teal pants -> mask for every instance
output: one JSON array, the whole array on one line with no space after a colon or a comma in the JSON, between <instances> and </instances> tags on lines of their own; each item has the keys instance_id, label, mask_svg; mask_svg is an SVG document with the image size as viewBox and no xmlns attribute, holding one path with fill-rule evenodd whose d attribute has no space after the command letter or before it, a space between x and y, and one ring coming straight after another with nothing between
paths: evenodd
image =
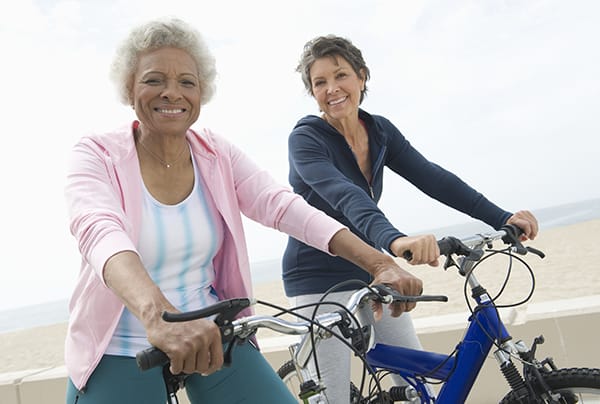
<instances>
[{"instance_id":1,"label":"teal pants","mask_svg":"<svg viewBox=\"0 0 600 404\"><path fill-rule=\"evenodd\" d=\"M229 404L238 403L253 404L276 403L281 404L298 403L270 365L259 351L248 342L234 347L232 365L207 376L193 374L186 379L185 390L191 404ZM83 392L77 390L69 379L66 398L66 404L166 404L167 396L161 368L155 368L143 372L138 369L135 358L105 355L91 376Z\"/></svg>"}]
</instances>

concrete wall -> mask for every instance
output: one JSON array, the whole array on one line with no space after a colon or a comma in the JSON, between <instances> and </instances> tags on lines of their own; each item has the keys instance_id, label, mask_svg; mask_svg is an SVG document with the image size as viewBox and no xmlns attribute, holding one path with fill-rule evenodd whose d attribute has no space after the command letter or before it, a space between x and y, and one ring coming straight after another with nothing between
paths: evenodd
<instances>
[{"instance_id":1,"label":"concrete wall","mask_svg":"<svg viewBox=\"0 0 600 404\"><path fill-rule=\"evenodd\" d=\"M529 305L503 312L503 317L515 339L521 339L530 345L534 337L543 334L547 342L538 348L538 358L552 356L559 367L600 367L600 351L597 344L597 333L600 327L600 295L577 299L561 300ZM58 368L36 369L14 373L0 374L0 404L64 404L65 400L66 372L63 366ZM416 319L415 325L426 350L449 354L464 333L466 314L454 314L444 316ZM478 379L467 402L480 404L497 403L507 390L508 386L498 369L494 359L490 356L486 361ZM261 345L268 360L276 368L289 358L287 346L294 338L282 337L261 341ZM353 365L353 377L359 381L360 365L357 359ZM181 404L190 404L183 394L180 400Z\"/></svg>"}]
</instances>

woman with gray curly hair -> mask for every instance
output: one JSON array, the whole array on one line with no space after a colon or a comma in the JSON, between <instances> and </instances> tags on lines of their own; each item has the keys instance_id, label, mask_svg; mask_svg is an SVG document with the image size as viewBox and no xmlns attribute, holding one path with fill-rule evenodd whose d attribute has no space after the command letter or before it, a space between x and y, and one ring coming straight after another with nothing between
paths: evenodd
<instances>
[{"instance_id":1,"label":"woman with gray curly hair","mask_svg":"<svg viewBox=\"0 0 600 404\"><path fill-rule=\"evenodd\" d=\"M77 242L81 256L80 274L70 301L70 316L65 348L65 361L69 377L66 398L68 404L101 404L164 403L170 384L164 381L170 374L186 373L185 390L192 403L292 403L296 401L253 342L233 348L231 367L222 368L224 357L220 331L211 318L179 323L166 323L160 313L196 310L226 299L252 296L252 289L248 256L241 215L285 233L327 254L344 257L405 294L416 294L422 285L419 280L400 268L392 259L364 243L341 224L311 206L285 186L279 184L234 145L210 129L192 130L202 107L214 93L215 62L200 34L180 19L160 19L135 27L117 52L111 71L123 102L132 107L137 119L113 132L83 136L72 149L65 190L70 229ZM136 365L136 353L153 346L167 354L170 365L141 372ZM413 307L394 307L399 312ZM251 314L251 308L239 314Z\"/></svg>"}]
</instances>

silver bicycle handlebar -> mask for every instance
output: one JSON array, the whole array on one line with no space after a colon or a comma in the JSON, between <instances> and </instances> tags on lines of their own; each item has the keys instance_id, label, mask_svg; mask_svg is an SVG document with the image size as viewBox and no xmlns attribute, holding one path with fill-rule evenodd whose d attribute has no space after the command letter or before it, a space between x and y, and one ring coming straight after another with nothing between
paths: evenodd
<instances>
[{"instance_id":1,"label":"silver bicycle handlebar","mask_svg":"<svg viewBox=\"0 0 600 404\"><path fill-rule=\"evenodd\" d=\"M245 338L251 335L259 328L266 328L281 333L291 335L303 335L309 333L312 327L316 325L320 328L328 328L340 322L343 318L340 312L329 312L315 316L313 321L302 320L290 321L276 317L271 316L257 315L248 316L237 319L232 322L233 330L233 335ZM368 287L364 287L352 294L347 303L346 308L349 313L356 314L360 306L369 299L377 298L384 303L391 303L393 299L391 295L381 296ZM327 300L322 303L327 305Z\"/></svg>"},{"instance_id":2,"label":"silver bicycle handlebar","mask_svg":"<svg viewBox=\"0 0 600 404\"><path fill-rule=\"evenodd\" d=\"M305 320L289 321L277 317L256 315L239 318L223 324L217 322L221 327L224 340L231 341L233 337L246 338L250 336L260 328L266 328L283 334L294 335L306 335L316 326L317 335L324 336L331 333L328 329L344 320L343 315L344 309L317 315L312 321ZM520 248L520 253L528 252L520 243L518 239L520 231L513 226L505 226L502 230L480 234L460 239L453 237L448 237L438 241L442 255L448 255L452 254L467 255L494 241L501 239L515 248ZM403 296L387 292L382 284L371 287L364 287L352 294L346 305L347 313L355 315L362 304L369 299L377 299L384 304L390 304L400 296L403 300L398 301L448 301L446 296ZM163 318L168 321L187 321L194 318L199 318L218 313L236 306L240 309L240 301L244 307L257 303L250 299L233 299L229 301L222 301L208 308L193 312L173 314L167 312ZM158 366L165 365L169 360L168 356L158 349L152 347L140 352L136 356L138 367L143 370ZM480 256L476 257L470 263L477 261ZM232 300L236 300L236 305L231 304ZM383 287L377 291L373 290L377 287ZM203 311L203 315L197 314Z\"/></svg>"}]
</instances>

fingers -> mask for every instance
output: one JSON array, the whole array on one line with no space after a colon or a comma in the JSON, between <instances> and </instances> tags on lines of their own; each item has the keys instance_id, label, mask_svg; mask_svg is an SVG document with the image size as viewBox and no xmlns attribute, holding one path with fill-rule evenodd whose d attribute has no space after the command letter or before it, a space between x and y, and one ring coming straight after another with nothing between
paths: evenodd
<instances>
[{"instance_id":1,"label":"fingers","mask_svg":"<svg viewBox=\"0 0 600 404\"><path fill-rule=\"evenodd\" d=\"M169 354L170 364L170 372L174 375L178 374L183 372L184 362L182 358L182 356L178 355L171 354L170 356Z\"/></svg>"},{"instance_id":2,"label":"fingers","mask_svg":"<svg viewBox=\"0 0 600 404\"><path fill-rule=\"evenodd\" d=\"M195 373L200 373L206 375L210 374L220 369L223 365L223 350L219 328L212 321L206 320L201 320L188 323L192 326L182 326L186 330L181 332L176 340L177 342L167 353L170 359L170 371L174 374L184 373L188 374Z\"/></svg>"},{"instance_id":3,"label":"fingers","mask_svg":"<svg viewBox=\"0 0 600 404\"><path fill-rule=\"evenodd\" d=\"M403 257L406 251L410 253L411 258L408 262L413 265L427 264L431 266L438 266L440 253L436 238L433 234L428 234L426 235L410 236L398 238L392 243L391 247L397 256Z\"/></svg>"},{"instance_id":4,"label":"fingers","mask_svg":"<svg viewBox=\"0 0 600 404\"><path fill-rule=\"evenodd\" d=\"M207 347L209 349L202 349L197 353L195 358L189 362L189 367L184 366L183 373L199 373L203 375L208 375L217 371L223 367L223 358L222 345L220 341L216 341L219 343L214 343Z\"/></svg>"},{"instance_id":5,"label":"fingers","mask_svg":"<svg viewBox=\"0 0 600 404\"><path fill-rule=\"evenodd\" d=\"M390 308L392 317L399 317L402 313L411 311L416 308L416 302L397 302L390 304ZM422 284L419 279L419 282L412 287L408 293L402 293L408 296L418 296L422 295L423 291Z\"/></svg>"},{"instance_id":6,"label":"fingers","mask_svg":"<svg viewBox=\"0 0 600 404\"><path fill-rule=\"evenodd\" d=\"M389 305L389 308L391 312L391 316L393 317L397 317L406 312L412 311L416 306L416 302L406 302L402 303L398 302L397 303L393 303Z\"/></svg>"},{"instance_id":7,"label":"fingers","mask_svg":"<svg viewBox=\"0 0 600 404\"><path fill-rule=\"evenodd\" d=\"M383 307L381 303L379 302L373 302L371 306L372 309L374 313L374 317L375 321L380 321L383 315Z\"/></svg>"},{"instance_id":8,"label":"fingers","mask_svg":"<svg viewBox=\"0 0 600 404\"><path fill-rule=\"evenodd\" d=\"M208 370L208 374L212 373L217 371L223 367L224 360L223 351L223 347L221 342L220 333L219 334L219 338L215 344L211 345L210 354L210 360Z\"/></svg>"},{"instance_id":9,"label":"fingers","mask_svg":"<svg viewBox=\"0 0 600 404\"><path fill-rule=\"evenodd\" d=\"M439 265L439 260L437 258L435 260L427 263L429 266L435 267L438 267Z\"/></svg>"},{"instance_id":10,"label":"fingers","mask_svg":"<svg viewBox=\"0 0 600 404\"><path fill-rule=\"evenodd\" d=\"M409 296L416 296L422 294L423 288L423 284L421 280L398 266L393 266L383 271L376 276L373 283L380 283L389 285L401 294ZM397 302L389 305L389 308L393 317L397 317L403 313L413 310L416 306L416 302Z\"/></svg>"},{"instance_id":11,"label":"fingers","mask_svg":"<svg viewBox=\"0 0 600 404\"><path fill-rule=\"evenodd\" d=\"M533 240L537 235L539 230L539 226L538 222L536 218L531 212L526 210L522 210L515 213L508 219L507 223L516 225L524 231L524 239L528 239Z\"/></svg>"},{"instance_id":12,"label":"fingers","mask_svg":"<svg viewBox=\"0 0 600 404\"><path fill-rule=\"evenodd\" d=\"M392 317L399 317L402 313L407 312L412 310L416 307L416 303L397 302L389 304L389 308ZM375 321L379 321L383 316L383 311L384 309L382 304L378 302L373 302L371 306L373 313Z\"/></svg>"}]
</instances>

